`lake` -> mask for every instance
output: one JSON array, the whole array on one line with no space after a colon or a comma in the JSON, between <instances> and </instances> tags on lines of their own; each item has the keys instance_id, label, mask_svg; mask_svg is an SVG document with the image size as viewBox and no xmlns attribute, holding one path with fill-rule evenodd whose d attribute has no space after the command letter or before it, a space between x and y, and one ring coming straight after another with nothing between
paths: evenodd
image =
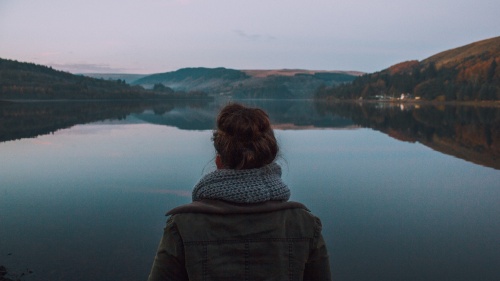
<instances>
[{"instance_id":1,"label":"lake","mask_svg":"<svg viewBox=\"0 0 500 281\"><path fill-rule=\"evenodd\" d=\"M368 104L270 100L241 102L264 108L270 115L282 151L278 161L283 166L283 178L292 191L291 200L303 202L322 220L324 236L329 249L334 280L500 280L500 109L484 107L434 106L382 103ZM166 221L165 212L174 207L191 201L191 189L201 176L215 169L213 148L210 139L216 113L223 103L204 101L175 101L163 103L133 102L112 103L108 102L0 103L0 264L8 268L8 278L26 280L146 280Z\"/></svg>"}]
</instances>

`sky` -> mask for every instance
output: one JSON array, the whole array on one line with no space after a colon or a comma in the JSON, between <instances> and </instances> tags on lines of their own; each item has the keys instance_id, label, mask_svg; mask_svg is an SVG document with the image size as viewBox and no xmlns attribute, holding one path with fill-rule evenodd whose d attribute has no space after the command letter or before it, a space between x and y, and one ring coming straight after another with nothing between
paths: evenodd
<instances>
[{"instance_id":1,"label":"sky","mask_svg":"<svg viewBox=\"0 0 500 281\"><path fill-rule=\"evenodd\" d=\"M375 72L406 60L422 60L437 53L484 39L500 36L500 1L495 0L257 0L45 0L0 0L0 58L36 63L75 73L125 73L148 74L172 71L186 67L223 67L237 69L297 69Z\"/></svg>"}]
</instances>

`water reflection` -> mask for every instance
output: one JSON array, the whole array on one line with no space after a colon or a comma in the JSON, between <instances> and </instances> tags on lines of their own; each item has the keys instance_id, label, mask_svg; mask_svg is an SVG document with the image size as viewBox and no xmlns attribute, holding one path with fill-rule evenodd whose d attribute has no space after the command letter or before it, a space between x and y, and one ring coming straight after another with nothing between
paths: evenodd
<instances>
[{"instance_id":1,"label":"water reflection","mask_svg":"<svg viewBox=\"0 0 500 281\"><path fill-rule=\"evenodd\" d=\"M266 109L277 129L346 128L365 127L375 129L401 141L421 143L437 151L485 166L500 169L500 108L461 106L432 106L398 105L388 103L376 104L334 103L303 101L254 101L242 101L247 104ZM120 102L18 103L0 104L0 142L38 136L76 125L105 120L121 120L121 122L143 122L176 127L185 130L209 130L213 128L215 115L221 104L204 101L170 101L161 103L135 102Z\"/></svg>"},{"instance_id":2,"label":"water reflection","mask_svg":"<svg viewBox=\"0 0 500 281\"><path fill-rule=\"evenodd\" d=\"M322 219L326 242L331 250L334 280L404 280L500 280L497 262L500 258L499 172L436 152L416 142L437 146L436 139L444 147L461 147L482 152L498 147L498 110L450 107L405 107L390 105L326 104L302 101L243 101L267 110L278 129L276 133L283 155L284 179L292 190L292 200L303 202ZM190 192L203 173L214 169L214 151L210 139L213 119L221 103L197 103L180 102L163 104L107 103L37 103L1 105L0 182L0 263L14 273L28 268L35 273L22 280L144 280L149 271L165 220L164 213L171 208L190 201ZM32 139L5 141L47 134L73 125L97 121L101 122L76 126ZM477 139L485 147L466 145Z\"/></svg>"},{"instance_id":3,"label":"water reflection","mask_svg":"<svg viewBox=\"0 0 500 281\"><path fill-rule=\"evenodd\" d=\"M434 106L400 105L387 103L379 104L361 104L349 103L345 104L331 103L316 103L318 112L326 114L336 114L351 119L355 123L361 126L371 128L382 132L398 140L409 142L418 142L442 153L448 154L484 166L500 169L500 109L489 107L455 106Z\"/></svg>"},{"instance_id":4,"label":"water reflection","mask_svg":"<svg viewBox=\"0 0 500 281\"><path fill-rule=\"evenodd\" d=\"M71 127L75 125L88 123L105 120L123 120L132 113L140 114L150 109L154 114L159 115L165 114L176 108L183 107L202 108L207 106L207 102L202 100L190 101L178 100L180 101L159 102L149 101L139 102L135 101L113 102L49 102L17 103L0 103L0 142L34 137L52 133L58 130Z\"/></svg>"}]
</instances>

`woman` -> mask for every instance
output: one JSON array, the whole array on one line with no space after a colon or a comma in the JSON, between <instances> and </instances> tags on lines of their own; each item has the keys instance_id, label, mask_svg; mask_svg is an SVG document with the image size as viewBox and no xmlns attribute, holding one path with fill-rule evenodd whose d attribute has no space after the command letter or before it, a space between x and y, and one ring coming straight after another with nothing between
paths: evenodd
<instances>
[{"instance_id":1,"label":"woman","mask_svg":"<svg viewBox=\"0 0 500 281\"><path fill-rule=\"evenodd\" d=\"M217 128L213 134L213 142L217 154L215 160L217 170L206 175L195 185L192 196L193 202L176 208L168 212L169 218L149 277L149 281L164 280L305 280L331 280L328 254L321 232L321 223L303 204L288 201L291 192L281 179L281 168L275 161L279 149L267 114L260 109L246 107L239 104L229 104L222 109L217 118Z\"/></svg>"}]
</instances>

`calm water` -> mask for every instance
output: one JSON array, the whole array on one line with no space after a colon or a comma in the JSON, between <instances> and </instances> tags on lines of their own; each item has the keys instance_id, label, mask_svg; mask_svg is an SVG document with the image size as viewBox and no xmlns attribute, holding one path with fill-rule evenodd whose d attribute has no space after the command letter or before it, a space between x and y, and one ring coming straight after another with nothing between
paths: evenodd
<instances>
[{"instance_id":1,"label":"calm water","mask_svg":"<svg viewBox=\"0 0 500 281\"><path fill-rule=\"evenodd\" d=\"M301 201L323 220L325 238L329 247L334 280L500 280L500 111L492 108L391 106L386 104L364 106L356 105L320 104L304 101L248 102L266 109L274 123L282 154L279 161L283 165L284 179L292 190L292 200ZM205 102L158 104L77 103L0 105L0 263L9 269L10 278L22 276L22 280L146 280L166 219L164 213L171 208L189 202L192 187L202 175L215 169L210 136L218 104Z\"/></svg>"}]
</instances>

